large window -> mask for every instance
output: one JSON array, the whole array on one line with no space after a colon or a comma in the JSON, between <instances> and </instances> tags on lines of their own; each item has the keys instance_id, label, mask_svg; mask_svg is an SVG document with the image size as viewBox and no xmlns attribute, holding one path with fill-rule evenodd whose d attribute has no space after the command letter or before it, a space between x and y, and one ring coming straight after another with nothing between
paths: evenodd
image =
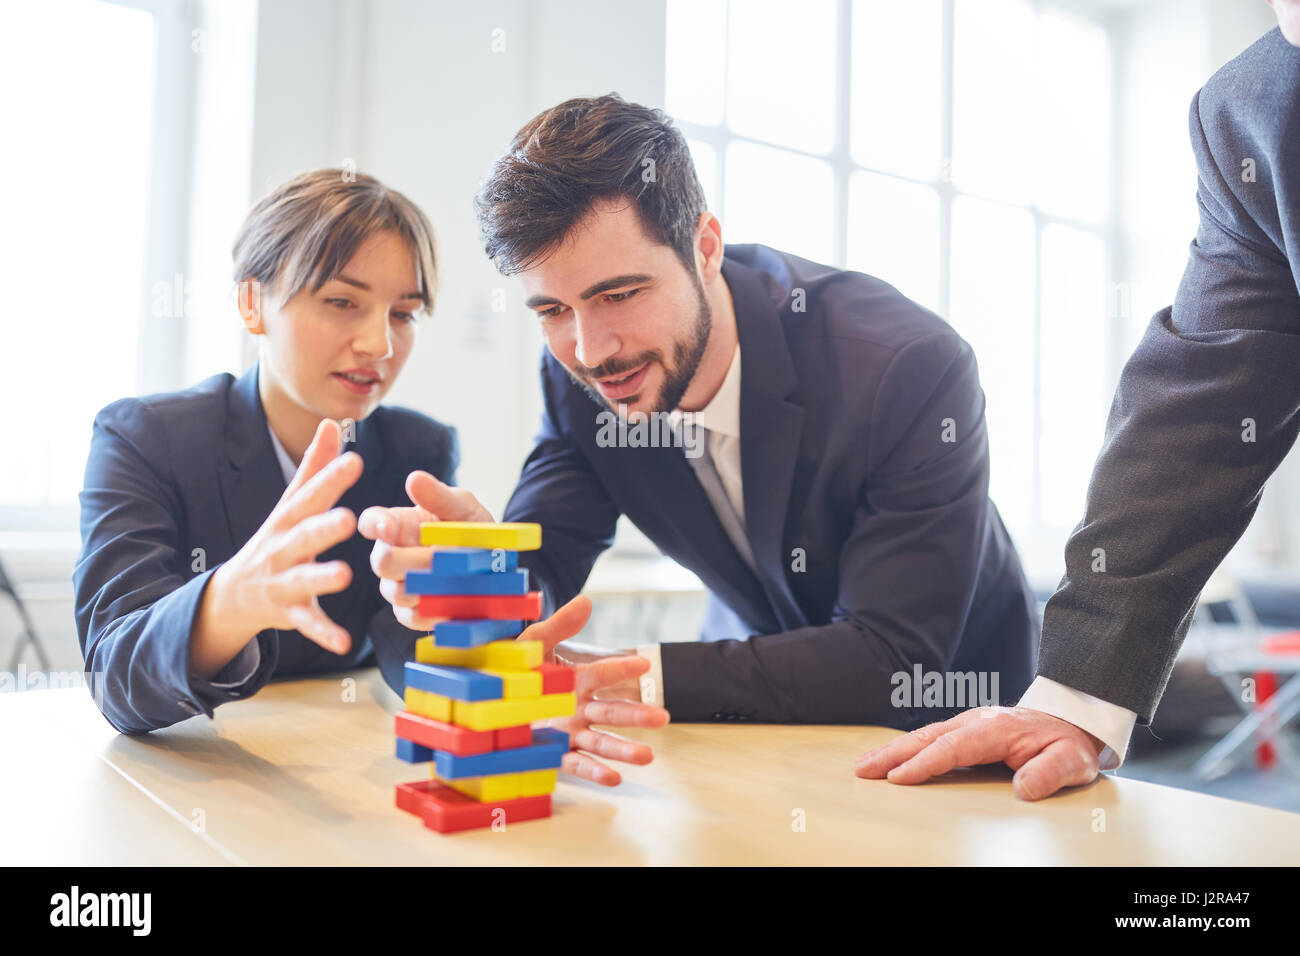
<instances>
[{"instance_id":1,"label":"large window","mask_svg":"<svg viewBox=\"0 0 1300 956\"><path fill-rule=\"evenodd\" d=\"M0 106L0 123L13 134L0 154L0 180L6 183L6 227L0 234L0 256L16 269L7 277L4 303L6 460L0 475L0 505L28 506L73 500L80 485L93 412L111 400L134 392L137 385L140 310L150 177L155 61L155 21L149 11L97 1L9 4L0 36L0 85L7 91Z\"/></svg>"},{"instance_id":2,"label":"large window","mask_svg":"<svg viewBox=\"0 0 1300 956\"><path fill-rule=\"evenodd\" d=\"M0 387L5 412L7 456L0 472L0 530L37 532L73 528L95 411L124 396L178 388L208 374L236 350L223 344L238 342L229 304L228 249L248 197L246 166L233 162L250 135L253 11L250 0L212 4L175 0L22 0L5 5L5 27L0 32L0 84L10 93L0 100L0 125L16 134L0 154L0 179L9 184L0 255L8 264L3 327L9 364Z\"/></svg>"},{"instance_id":3,"label":"large window","mask_svg":"<svg viewBox=\"0 0 1300 956\"><path fill-rule=\"evenodd\" d=\"M711 208L720 218L728 242L760 242L804 257L878 276L950 321L976 351L986 398L992 460L992 494L1022 549L1057 556L1063 535L1081 518L1084 492L1100 440L1115 366L1105 302L1111 251L1111 68L1107 30L1063 5L1011 0L804 0L795 7L776 0L668 0L666 107L687 135Z\"/></svg>"}]
</instances>

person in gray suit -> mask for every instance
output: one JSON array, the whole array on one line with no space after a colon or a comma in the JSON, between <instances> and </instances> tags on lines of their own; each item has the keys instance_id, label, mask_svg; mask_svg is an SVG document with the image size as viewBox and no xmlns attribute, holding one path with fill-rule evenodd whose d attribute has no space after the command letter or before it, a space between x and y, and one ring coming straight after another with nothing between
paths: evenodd
<instances>
[{"instance_id":1,"label":"person in gray suit","mask_svg":"<svg viewBox=\"0 0 1300 956\"><path fill-rule=\"evenodd\" d=\"M1251 520L1267 479L1293 446L1300 428L1300 51L1300 0L1275 0L1279 25L1218 71L1194 97L1190 111L1191 140L1198 166L1199 227L1173 306L1156 313L1122 374L1089 488L1085 515L1065 546L1066 574L1046 608L1036 680L1015 708L980 708L912 732L857 758L856 775L912 785L958 766L1004 762L1016 771L1012 785L1022 799L1041 799L1066 786L1082 785L1121 762L1135 723L1149 724L1164 691L1203 586ZM1036 694L1051 693L1056 717L1035 709ZM1063 691L1074 700L1067 709L1060 704Z\"/></svg>"}]
</instances>

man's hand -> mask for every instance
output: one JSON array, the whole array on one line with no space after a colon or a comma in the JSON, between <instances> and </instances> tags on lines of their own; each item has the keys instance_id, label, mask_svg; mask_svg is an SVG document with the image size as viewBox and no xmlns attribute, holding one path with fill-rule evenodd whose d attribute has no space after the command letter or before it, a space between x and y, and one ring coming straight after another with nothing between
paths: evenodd
<instances>
[{"instance_id":1,"label":"man's hand","mask_svg":"<svg viewBox=\"0 0 1300 956\"><path fill-rule=\"evenodd\" d=\"M547 651L547 659L574 668L615 658L636 658L636 651L630 648L611 650L590 645L566 641L563 645ZM598 700L623 700L641 704L642 700L640 678L650 664L647 660L645 668L636 667L636 672L616 682L602 685L594 695Z\"/></svg>"},{"instance_id":2,"label":"man's hand","mask_svg":"<svg viewBox=\"0 0 1300 956\"><path fill-rule=\"evenodd\" d=\"M371 556L371 567L380 580L380 592L393 606L396 619L409 628L426 632L432 629L437 619L422 617L418 612L419 596L406 594L405 577L408 570L429 570L433 548L420 546L420 524L439 520L489 522L494 520L489 512L468 490L447 485L425 471L415 471L408 476L405 487L414 507L371 507L362 512L357 529L364 537L375 542Z\"/></svg>"},{"instance_id":3,"label":"man's hand","mask_svg":"<svg viewBox=\"0 0 1300 956\"><path fill-rule=\"evenodd\" d=\"M637 765L649 764L654 757L650 746L591 728L596 725L660 728L669 723L669 713L664 708L639 702L639 677L649 669L650 661L636 656L612 656L595 658L574 664L577 706L573 717L553 719L542 723L569 732L572 750L564 758L562 770L607 786L614 786L622 782L620 773L590 755ZM520 635L519 640L538 640L543 643L546 659L568 664L562 652L555 653L556 645L579 632L591 616L591 601L584 596L578 596L566 604L547 620L532 625ZM636 699L616 699L613 692L629 685L636 688Z\"/></svg>"},{"instance_id":4,"label":"man's hand","mask_svg":"<svg viewBox=\"0 0 1300 956\"><path fill-rule=\"evenodd\" d=\"M649 669L650 662L637 656L602 656L561 648L557 654L556 645L578 634L591 616L591 601L581 595L565 605L547 620L529 626L518 639L542 641L546 660L575 666L576 715L543 723L569 732L572 751L565 755L562 770L611 787L621 782L621 774L588 754L634 764L649 764L654 757L650 747L590 728L593 724L658 728L668 724L669 714L663 708L640 703L639 677ZM418 596L407 594L404 586L406 571L428 569L433 548L419 546L419 524L428 521L493 521L492 516L469 491L447 485L420 470L407 477L406 490L415 507L370 507L362 513L357 528L363 536L375 541L370 564L380 580L381 593L393 605L396 618L413 630L430 631L438 620L418 615Z\"/></svg>"},{"instance_id":5,"label":"man's hand","mask_svg":"<svg viewBox=\"0 0 1300 956\"><path fill-rule=\"evenodd\" d=\"M1063 787L1088 784L1098 776L1098 757L1104 745L1099 739L1065 720L1028 708L983 707L969 710L947 721L926 725L857 758L854 769L858 777L877 779L883 777L896 784L916 784L960 766L1005 762L1015 773L1012 786L1019 799L1036 800L1050 796Z\"/></svg>"}]
</instances>

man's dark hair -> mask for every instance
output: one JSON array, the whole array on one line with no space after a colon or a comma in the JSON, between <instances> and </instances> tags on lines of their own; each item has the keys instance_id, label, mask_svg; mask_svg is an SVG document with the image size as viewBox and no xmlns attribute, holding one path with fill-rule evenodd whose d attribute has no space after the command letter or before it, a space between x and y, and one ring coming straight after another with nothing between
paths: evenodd
<instances>
[{"instance_id":1,"label":"man's dark hair","mask_svg":"<svg viewBox=\"0 0 1300 956\"><path fill-rule=\"evenodd\" d=\"M474 202L486 253L502 274L513 275L532 266L550 253L599 200L625 198L636 204L645 233L671 249L694 275L694 237L699 216L707 207L685 139L663 111L631 103L612 93L598 98L572 98L537 115L517 133L507 153L497 161Z\"/></svg>"}]
</instances>

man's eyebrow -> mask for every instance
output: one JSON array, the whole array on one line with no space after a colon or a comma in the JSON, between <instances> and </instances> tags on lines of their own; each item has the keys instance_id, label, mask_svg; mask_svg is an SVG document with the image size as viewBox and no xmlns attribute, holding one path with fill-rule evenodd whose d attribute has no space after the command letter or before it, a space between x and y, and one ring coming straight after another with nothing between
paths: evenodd
<instances>
[{"instance_id":1,"label":"man's eyebrow","mask_svg":"<svg viewBox=\"0 0 1300 956\"><path fill-rule=\"evenodd\" d=\"M584 301L609 290L637 283L650 282L653 277L648 274L627 274L611 277L600 281L583 291L580 295L580 299ZM528 298L524 304L529 308L535 309L540 306L557 305L563 305L563 301L547 296L538 295Z\"/></svg>"},{"instance_id":2,"label":"man's eyebrow","mask_svg":"<svg viewBox=\"0 0 1300 956\"><path fill-rule=\"evenodd\" d=\"M364 282L341 274L334 277L336 280L368 292L371 291L370 285ZM400 300L417 299L423 301L424 297L422 293L417 292L409 292L399 297Z\"/></svg>"},{"instance_id":3,"label":"man's eyebrow","mask_svg":"<svg viewBox=\"0 0 1300 956\"><path fill-rule=\"evenodd\" d=\"M647 274L625 274L600 281L582 292L579 297L584 301L609 290L628 285L650 281L652 277Z\"/></svg>"}]
</instances>

